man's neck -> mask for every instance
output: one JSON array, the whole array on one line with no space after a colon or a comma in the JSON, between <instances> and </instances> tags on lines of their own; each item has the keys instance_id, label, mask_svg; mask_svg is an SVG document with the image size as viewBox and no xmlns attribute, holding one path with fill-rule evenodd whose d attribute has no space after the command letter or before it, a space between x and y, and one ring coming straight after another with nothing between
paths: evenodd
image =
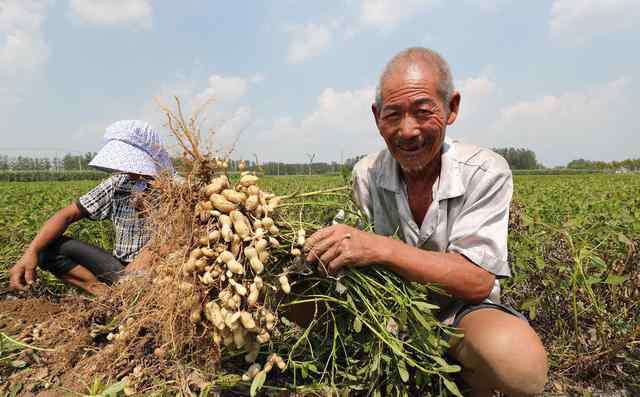
<instances>
[{"instance_id":1,"label":"man's neck","mask_svg":"<svg viewBox=\"0 0 640 397\"><path fill-rule=\"evenodd\" d=\"M433 184L440 174L441 168L441 153L439 153L426 167L420 170L416 171L412 171L402 170L402 175L407 185L416 186L427 184Z\"/></svg>"}]
</instances>

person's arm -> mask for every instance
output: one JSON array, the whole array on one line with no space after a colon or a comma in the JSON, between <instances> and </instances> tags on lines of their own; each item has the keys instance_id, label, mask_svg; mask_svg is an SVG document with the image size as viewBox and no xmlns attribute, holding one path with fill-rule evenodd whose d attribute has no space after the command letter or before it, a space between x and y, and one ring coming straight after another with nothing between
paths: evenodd
<instances>
[{"instance_id":1,"label":"person's arm","mask_svg":"<svg viewBox=\"0 0 640 397\"><path fill-rule=\"evenodd\" d=\"M15 289L26 290L25 282L29 286L34 280L35 272L38 262L38 254L50 243L58 238L65 232L69 225L83 218L84 214L75 202L60 210L45 222L18 262L10 269L10 286Z\"/></svg>"},{"instance_id":2,"label":"person's arm","mask_svg":"<svg viewBox=\"0 0 640 397\"><path fill-rule=\"evenodd\" d=\"M486 298L492 290L495 279L493 274L476 265L460 254L452 252L436 252L423 250L391 238L366 232L344 225L334 225L318 232L309 238L307 245L309 249L306 259L311 262L318 260L333 274L345 266L365 266L371 264L379 264L385 266L410 281L437 284L454 296L469 302L479 302Z\"/></svg>"},{"instance_id":3,"label":"person's arm","mask_svg":"<svg viewBox=\"0 0 640 397\"><path fill-rule=\"evenodd\" d=\"M73 203L54 214L42 227L23 255L10 271L10 284L12 288L24 290L25 286L23 282L30 285L34 279L34 275L38 262L38 253L50 243L63 234L69 225L78 220L86 217L95 220L106 219L110 214L113 195L116 185L122 176L116 175L106 179Z\"/></svg>"}]
</instances>

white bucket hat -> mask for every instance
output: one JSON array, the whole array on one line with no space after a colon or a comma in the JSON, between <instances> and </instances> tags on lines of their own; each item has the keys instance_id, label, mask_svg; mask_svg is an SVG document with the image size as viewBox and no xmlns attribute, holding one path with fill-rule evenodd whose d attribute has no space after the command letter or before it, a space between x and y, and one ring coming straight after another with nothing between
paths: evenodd
<instances>
[{"instance_id":1,"label":"white bucket hat","mask_svg":"<svg viewBox=\"0 0 640 397\"><path fill-rule=\"evenodd\" d=\"M175 173L169 155L163 147L158 133L146 122L139 120L122 120L108 126L104 137L107 142L89 164L90 166L110 172L117 172L132 173L150 176L156 176L162 172Z\"/></svg>"}]
</instances>

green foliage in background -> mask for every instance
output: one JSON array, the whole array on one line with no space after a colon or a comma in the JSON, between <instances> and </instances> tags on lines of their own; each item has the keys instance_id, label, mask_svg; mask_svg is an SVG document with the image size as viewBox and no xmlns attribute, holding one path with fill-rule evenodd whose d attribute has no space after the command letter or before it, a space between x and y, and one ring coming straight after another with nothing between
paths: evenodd
<instances>
[{"instance_id":1,"label":"green foliage in background","mask_svg":"<svg viewBox=\"0 0 640 397\"><path fill-rule=\"evenodd\" d=\"M515 277L505 283L504 295L506 301L528 314L533 327L537 330L550 354L552 372L589 384L605 384L612 382L640 392L640 226L640 174L617 175L591 174L592 175L515 177L515 203L512 213L509 244L510 260Z\"/></svg>"}]
</instances>

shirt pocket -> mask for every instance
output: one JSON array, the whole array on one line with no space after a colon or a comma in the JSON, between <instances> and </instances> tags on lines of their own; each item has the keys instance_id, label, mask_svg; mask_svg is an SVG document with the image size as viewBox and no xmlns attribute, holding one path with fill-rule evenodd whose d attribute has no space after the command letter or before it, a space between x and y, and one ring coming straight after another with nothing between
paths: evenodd
<instances>
[{"instance_id":1,"label":"shirt pocket","mask_svg":"<svg viewBox=\"0 0 640 397\"><path fill-rule=\"evenodd\" d=\"M397 233L402 233L399 222L397 221L397 217L392 215L388 212L378 207L375 210L374 221L374 225L375 233L381 235L387 236L391 236Z\"/></svg>"}]
</instances>

